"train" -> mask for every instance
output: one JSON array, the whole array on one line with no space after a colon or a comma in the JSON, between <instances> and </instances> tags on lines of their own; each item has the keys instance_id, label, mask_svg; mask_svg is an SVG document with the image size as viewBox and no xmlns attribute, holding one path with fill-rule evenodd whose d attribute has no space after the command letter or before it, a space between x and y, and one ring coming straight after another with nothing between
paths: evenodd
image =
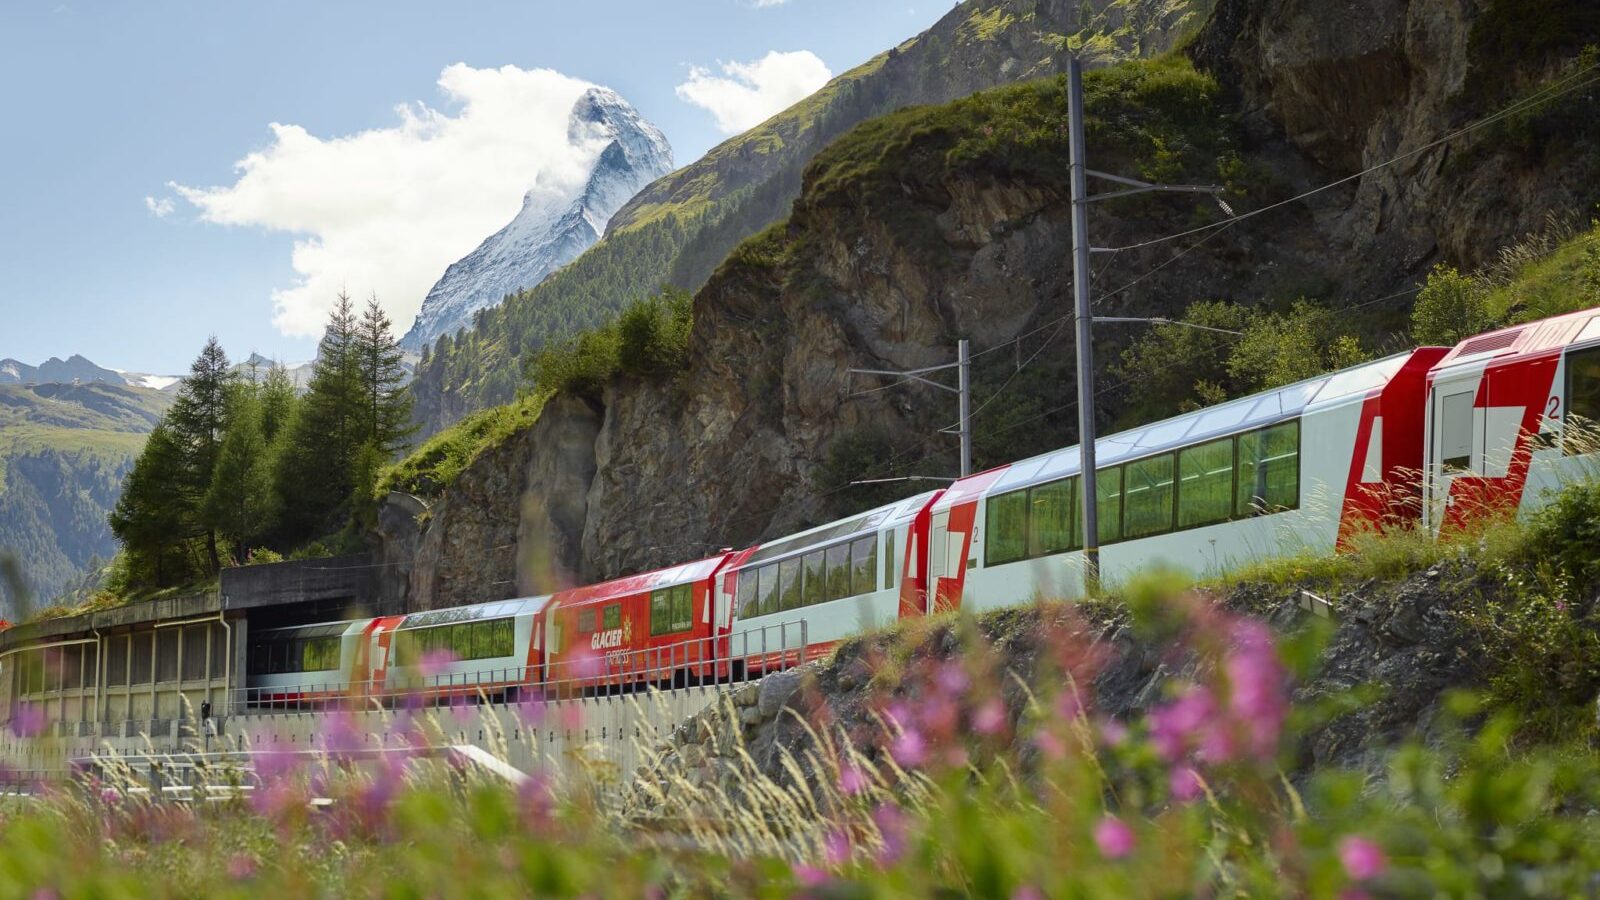
<instances>
[{"instance_id":1,"label":"train","mask_svg":"<svg viewBox=\"0 0 1600 900\"><path fill-rule=\"evenodd\" d=\"M1079 447L1070 447L960 478L947 486L771 541L644 573L549 594L405 615L271 629L252 634L246 671L250 701L265 704L409 696L523 696L743 678L822 655L847 637L900 620L955 610L983 610L1048 598L1073 599L1084 596ZM1111 584L1158 564L1204 575L1289 552L1339 553L1363 530L1419 526L1436 534L1535 507L1556 487L1591 473L1600 445L1592 439L1600 416L1600 310L1586 310L1469 337L1453 347L1423 347L1097 439L1096 477L1102 576Z\"/></svg>"}]
</instances>

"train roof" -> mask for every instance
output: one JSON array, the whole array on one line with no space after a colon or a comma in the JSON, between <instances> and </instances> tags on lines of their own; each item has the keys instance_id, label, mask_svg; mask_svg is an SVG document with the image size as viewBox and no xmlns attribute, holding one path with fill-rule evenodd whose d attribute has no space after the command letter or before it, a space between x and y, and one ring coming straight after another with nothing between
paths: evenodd
<instances>
[{"instance_id":1,"label":"train roof","mask_svg":"<svg viewBox=\"0 0 1600 900\"><path fill-rule=\"evenodd\" d=\"M250 633L251 639L268 637L277 638L310 638L342 636L348 634L358 634L372 619L362 619L306 624L265 629L251 629Z\"/></svg>"},{"instance_id":2,"label":"train roof","mask_svg":"<svg viewBox=\"0 0 1600 900\"><path fill-rule=\"evenodd\" d=\"M1454 367L1490 363L1500 365L1519 357L1537 356L1576 344L1600 341L1600 309L1588 309L1509 327L1467 338L1455 346L1430 372L1430 377L1434 377Z\"/></svg>"},{"instance_id":3,"label":"train roof","mask_svg":"<svg viewBox=\"0 0 1600 900\"><path fill-rule=\"evenodd\" d=\"M1292 419L1310 410L1328 408L1364 399L1375 389L1385 386L1418 351L1410 350L1363 364L1096 439L1096 467L1108 466ZM1080 447L1075 445L976 474L953 484L937 502L935 508L943 510L991 492L998 493L1072 476L1081 472Z\"/></svg>"},{"instance_id":4,"label":"train roof","mask_svg":"<svg viewBox=\"0 0 1600 900\"><path fill-rule=\"evenodd\" d=\"M926 492L885 505L851 517L828 523L761 545L740 562L741 566L756 565L843 539L874 533L886 527L894 527L913 518L939 494L938 490Z\"/></svg>"},{"instance_id":5,"label":"train roof","mask_svg":"<svg viewBox=\"0 0 1600 900\"><path fill-rule=\"evenodd\" d=\"M598 584L578 587L557 593L554 597L555 602L563 606L596 604L663 588L710 578L735 553L724 552L718 555L668 568L632 575Z\"/></svg>"},{"instance_id":6,"label":"train roof","mask_svg":"<svg viewBox=\"0 0 1600 900\"><path fill-rule=\"evenodd\" d=\"M414 613L406 615L396 630L410 629L506 617L539 612L551 599L550 595L536 596L510 599Z\"/></svg>"}]
</instances>

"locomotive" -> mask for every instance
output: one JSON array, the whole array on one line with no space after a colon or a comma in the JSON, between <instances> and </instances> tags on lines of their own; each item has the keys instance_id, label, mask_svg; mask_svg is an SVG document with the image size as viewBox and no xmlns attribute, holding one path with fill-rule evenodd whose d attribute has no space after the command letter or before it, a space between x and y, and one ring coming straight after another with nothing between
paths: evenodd
<instances>
[{"instance_id":1,"label":"locomotive","mask_svg":"<svg viewBox=\"0 0 1600 900\"><path fill-rule=\"evenodd\" d=\"M246 673L251 703L314 702L412 694L518 696L739 678L824 654L843 638L902 619L959 609L982 610L1048 597L1074 600L1083 594L1079 448L1069 447L955 480L951 485L778 539L667 568L546 595L389 617L274 629L254 634ZM1158 563L1203 576L1287 552L1338 552L1364 528L1426 527L1436 534L1535 506L1554 488L1589 471L1600 447L1585 439L1600 416L1600 310L1587 310L1478 335L1451 347L1424 347L1097 439L1097 483L1102 575L1112 583Z\"/></svg>"}]
</instances>

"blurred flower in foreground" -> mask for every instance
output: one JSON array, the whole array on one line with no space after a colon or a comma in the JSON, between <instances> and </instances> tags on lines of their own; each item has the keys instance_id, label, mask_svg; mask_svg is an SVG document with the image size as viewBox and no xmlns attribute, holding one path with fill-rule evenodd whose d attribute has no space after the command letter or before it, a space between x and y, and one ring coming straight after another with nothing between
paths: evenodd
<instances>
[{"instance_id":1,"label":"blurred flower in foreground","mask_svg":"<svg viewBox=\"0 0 1600 900\"><path fill-rule=\"evenodd\" d=\"M1120 859L1129 855L1134 848L1135 836L1132 829L1123 821L1113 816L1107 816L1098 821L1093 830L1094 841L1101 854L1108 859Z\"/></svg>"},{"instance_id":2,"label":"blurred flower in foreground","mask_svg":"<svg viewBox=\"0 0 1600 900\"><path fill-rule=\"evenodd\" d=\"M1352 880L1363 881L1380 876L1387 869L1387 861L1383 850L1376 842L1364 837L1353 835L1341 839L1338 849L1339 858L1346 872Z\"/></svg>"}]
</instances>

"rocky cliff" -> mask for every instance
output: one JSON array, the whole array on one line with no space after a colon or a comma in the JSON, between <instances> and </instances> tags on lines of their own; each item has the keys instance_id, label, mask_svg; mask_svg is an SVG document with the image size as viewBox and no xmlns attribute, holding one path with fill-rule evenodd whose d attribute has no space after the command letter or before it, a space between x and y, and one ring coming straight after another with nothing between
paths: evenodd
<instances>
[{"instance_id":1,"label":"rocky cliff","mask_svg":"<svg viewBox=\"0 0 1600 900\"><path fill-rule=\"evenodd\" d=\"M433 509L425 540L462 529L453 546L417 568L469 572L470 591L412 582L415 604L442 605L480 598L486 584L540 591L566 579L590 580L672 562L826 520L877 497L847 483L857 477L951 472L954 439L939 432L955 415L946 395L912 385L856 395L885 383L850 379L847 368L902 369L949 361L958 336L983 352L975 369L979 466L1075 442L1070 334L1060 320L1070 309L1063 96L1049 81L991 91L944 106L903 111L856 128L812 161L790 219L736 249L696 295L688 366L672 380L615 379L594 395L546 410L508 463L483 457ZM1595 166L1593 88L1499 126L1432 148L1433 137L1571 70L1570 46L1529 55L1483 100L1470 92L1496 4L1443 0L1369 0L1358 23L1294 0L1231 0L1220 5L1187 56L1107 70L1088 82L1090 165L1155 180L1226 183L1234 208L1273 210L1189 239L1119 253L1095 274L1103 315L1158 315L1208 297L1262 304L1310 294L1338 307L1360 305L1374 332L1401 318L1421 275L1437 260L1472 266L1553 212L1591 209L1600 180L1574 177ZM1183 197L1121 200L1095 207L1096 243L1129 245L1220 220L1222 213ZM540 549L518 559L483 552L511 532L515 531ZM1101 413L1108 422L1136 386L1105 380ZM1109 327L1099 331L1097 364L1104 369L1128 336ZM472 525L485 492L497 497L492 527ZM1348 175L1349 182L1279 208L1272 204ZM1559 140L1524 140L1553 130Z\"/></svg>"}]
</instances>

